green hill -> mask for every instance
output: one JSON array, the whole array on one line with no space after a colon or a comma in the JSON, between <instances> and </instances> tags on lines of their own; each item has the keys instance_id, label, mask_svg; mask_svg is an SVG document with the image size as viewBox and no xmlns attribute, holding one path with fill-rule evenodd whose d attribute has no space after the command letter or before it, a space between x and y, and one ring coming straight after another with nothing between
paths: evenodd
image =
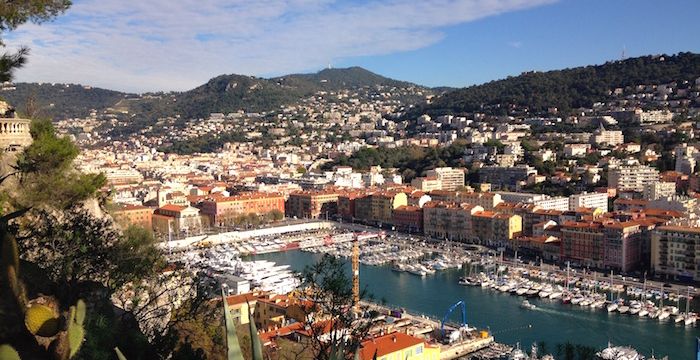
<instances>
[{"instance_id":1,"label":"green hill","mask_svg":"<svg viewBox=\"0 0 700 360\"><path fill-rule=\"evenodd\" d=\"M543 72L528 72L517 76L473 86L449 92L438 97L430 104L418 108L411 115L426 113L433 115L476 112L482 112L501 115L514 111L526 109L528 113L533 114L546 111L548 107L556 107L563 112L580 107L590 107L596 102L611 98L609 91L613 89L642 84L660 84L675 81L681 82L685 80L691 83L700 76L700 54L680 53L676 55L648 56L634 58L597 65Z\"/></svg>"},{"instance_id":2,"label":"green hill","mask_svg":"<svg viewBox=\"0 0 700 360\"><path fill-rule=\"evenodd\" d=\"M80 85L21 83L16 84L16 89L1 92L0 96L5 98L19 109L23 108L29 98L33 97L41 109L51 116L57 119L86 116L92 108L100 111L113 106L150 119L165 116L180 115L185 118L196 117L204 117L214 112L233 112L241 109L251 112L258 112L274 110L320 91L333 91L365 87L385 86L408 87L417 85L387 78L358 67L342 69L327 69L311 74L294 74L268 79L234 74L217 76L200 86L188 91L140 97L136 95L96 88L84 87Z\"/></svg>"},{"instance_id":3,"label":"green hill","mask_svg":"<svg viewBox=\"0 0 700 360\"><path fill-rule=\"evenodd\" d=\"M310 74L294 74L272 79L282 84L294 86L301 88L310 88L328 90L334 90L374 86L405 87L416 86L414 84L407 82L390 79L374 73L360 67L349 67L351 68L333 69L325 69L316 73Z\"/></svg>"},{"instance_id":4,"label":"green hill","mask_svg":"<svg viewBox=\"0 0 700 360\"><path fill-rule=\"evenodd\" d=\"M4 89L0 94L0 98L4 98L21 112L25 110L29 99L33 99L37 112L41 115L56 118L62 118L83 117L88 115L91 109L103 109L113 106L129 95L115 91L72 84L24 83L18 83L14 85L15 89Z\"/></svg>"}]
</instances>

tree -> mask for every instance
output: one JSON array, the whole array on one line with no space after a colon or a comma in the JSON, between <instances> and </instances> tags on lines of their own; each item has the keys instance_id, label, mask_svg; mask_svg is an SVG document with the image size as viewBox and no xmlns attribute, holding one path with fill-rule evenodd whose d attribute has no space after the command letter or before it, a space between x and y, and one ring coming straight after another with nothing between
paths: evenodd
<instances>
[{"instance_id":1,"label":"tree","mask_svg":"<svg viewBox=\"0 0 700 360\"><path fill-rule=\"evenodd\" d=\"M269 213L272 220L273 221L279 221L283 219L284 219L284 213L279 210L275 209L276 210L273 210Z\"/></svg>"},{"instance_id":2,"label":"tree","mask_svg":"<svg viewBox=\"0 0 700 360\"><path fill-rule=\"evenodd\" d=\"M353 311L353 285L346 268L346 263L342 260L326 254L316 263L306 267L301 274L303 292L308 306L303 306L306 312L306 325L311 333L311 337L309 345L314 359L327 360L331 358L333 349L344 349L346 358L350 358L359 349L361 342L367 335L374 322L374 317L367 307L358 305L359 312ZM366 290L361 290L360 298L368 296Z\"/></svg>"},{"instance_id":3,"label":"tree","mask_svg":"<svg viewBox=\"0 0 700 360\"><path fill-rule=\"evenodd\" d=\"M15 0L13 1L3 1L0 5L0 33L13 30L26 22L41 23L52 19L66 10L71 6L71 0ZM13 71L25 64L28 53L28 49L23 47L14 53L3 53L0 57L0 82L11 81L13 77ZM0 47L5 47L4 41L0 37Z\"/></svg>"}]
</instances>

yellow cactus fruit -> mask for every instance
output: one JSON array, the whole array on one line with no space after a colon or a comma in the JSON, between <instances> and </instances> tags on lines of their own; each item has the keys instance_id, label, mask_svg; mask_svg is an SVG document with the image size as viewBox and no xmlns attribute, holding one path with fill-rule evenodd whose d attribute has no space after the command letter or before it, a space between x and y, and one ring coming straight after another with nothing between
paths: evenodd
<instances>
[{"instance_id":1,"label":"yellow cactus fruit","mask_svg":"<svg viewBox=\"0 0 700 360\"><path fill-rule=\"evenodd\" d=\"M39 304L34 304L26 311L25 318L25 324L27 328L32 334L45 337L55 336L59 329L59 320L52 309L47 306Z\"/></svg>"}]
</instances>

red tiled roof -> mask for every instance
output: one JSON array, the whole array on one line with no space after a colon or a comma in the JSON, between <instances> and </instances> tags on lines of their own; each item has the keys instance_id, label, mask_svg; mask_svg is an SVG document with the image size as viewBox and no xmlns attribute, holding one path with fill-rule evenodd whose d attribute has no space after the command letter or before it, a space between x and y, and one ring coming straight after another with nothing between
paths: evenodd
<instances>
[{"instance_id":1,"label":"red tiled roof","mask_svg":"<svg viewBox=\"0 0 700 360\"><path fill-rule=\"evenodd\" d=\"M184 206L182 206L170 204L167 204L158 209L160 210L163 210L176 212L180 212L188 207Z\"/></svg>"},{"instance_id":2,"label":"red tiled roof","mask_svg":"<svg viewBox=\"0 0 700 360\"><path fill-rule=\"evenodd\" d=\"M377 358L411 347L424 343L422 339L399 332L393 333L367 340L362 343L360 352L362 360L369 360L373 358L376 351Z\"/></svg>"}]
</instances>

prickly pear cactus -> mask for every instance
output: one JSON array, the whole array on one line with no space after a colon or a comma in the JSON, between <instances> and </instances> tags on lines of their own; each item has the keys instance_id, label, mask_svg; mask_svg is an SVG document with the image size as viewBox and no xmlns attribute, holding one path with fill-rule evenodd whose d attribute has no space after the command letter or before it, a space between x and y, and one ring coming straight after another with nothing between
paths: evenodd
<instances>
[{"instance_id":1,"label":"prickly pear cactus","mask_svg":"<svg viewBox=\"0 0 700 360\"><path fill-rule=\"evenodd\" d=\"M1 345L0 346L0 359L3 360L20 360L19 354L17 352L12 346L5 344Z\"/></svg>"},{"instance_id":2,"label":"prickly pear cactus","mask_svg":"<svg viewBox=\"0 0 700 360\"><path fill-rule=\"evenodd\" d=\"M59 330L59 319L51 308L45 305L39 304L34 304L25 312L25 324L28 330L34 335L45 337L51 337L56 335Z\"/></svg>"},{"instance_id":3,"label":"prickly pear cactus","mask_svg":"<svg viewBox=\"0 0 700 360\"><path fill-rule=\"evenodd\" d=\"M71 358L75 356L79 350L83 342L85 333L84 328L82 324L85 318L85 303L80 299L77 306L72 306L70 309L70 318L68 323L67 334L69 349L69 357Z\"/></svg>"}]
</instances>

